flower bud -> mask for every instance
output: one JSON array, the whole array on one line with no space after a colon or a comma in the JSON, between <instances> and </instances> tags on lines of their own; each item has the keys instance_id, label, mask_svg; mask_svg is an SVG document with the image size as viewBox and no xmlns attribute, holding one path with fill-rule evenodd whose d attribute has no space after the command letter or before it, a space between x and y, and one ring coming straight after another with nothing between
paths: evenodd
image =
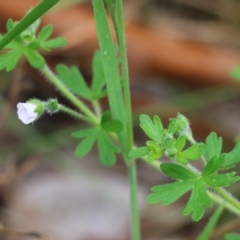
<instances>
[{"instance_id":1,"label":"flower bud","mask_svg":"<svg viewBox=\"0 0 240 240\"><path fill-rule=\"evenodd\" d=\"M24 124L28 124L35 121L35 120L43 114L44 110L44 108L42 102L36 99L32 99L25 103L18 103L17 106L17 111L18 117Z\"/></svg>"},{"instance_id":2,"label":"flower bud","mask_svg":"<svg viewBox=\"0 0 240 240\"><path fill-rule=\"evenodd\" d=\"M47 113L51 114L55 113L59 111L59 105L57 100L55 99L49 99L45 104L45 109L47 112Z\"/></svg>"}]
</instances>

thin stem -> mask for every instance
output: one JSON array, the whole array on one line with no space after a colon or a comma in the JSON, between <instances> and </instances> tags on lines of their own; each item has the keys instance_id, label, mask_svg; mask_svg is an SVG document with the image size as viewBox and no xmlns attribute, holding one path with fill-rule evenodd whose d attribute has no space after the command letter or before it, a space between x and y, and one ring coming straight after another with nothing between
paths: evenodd
<instances>
[{"instance_id":1,"label":"thin stem","mask_svg":"<svg viewBox=\"0 0 240 240\"><path fill-rule=\"evenodd\" d=\"M126 119L127 135L125 139L129 142L127 142L125 152L129 153L133 146L133 133L132 114L131 99L129 79L128 62L127 57L126 42L125 29L123 7L123 1L118 0L120 1L116 1L116 7L117 29L116 31L117 35L119 44L121 60L121 64L123 87L123 92L124 102L126 113ZM127 164L128 170L128 174L130 189L131 214L131 226L132 240L140 240L140 233L139 212L138 208L137 187L137 180L136 165L135 160L128 159L125 155L125 160Z\"/></svg>"},{"instance_id":2,"label":"thin stem","mask_svg":"<svg viewBox=\"0 0 240 240\"><path fill-rule=\"evenodd\" d=\"M240 202L235 198L228 192L224 189L223 188L219 188L215 187L214 190L224 199L233 206L240 212Z\"/></svg>"},{"instance_id":3,"label":"thin stem","mask_svg":"<svg viewBox=\"0 0 240 240\"><path fill-rule=\"evenodd\" d=\"M123 86L123 91L125 107L126 109L127 123L128 141L129 150L128 153L133 147L133 131L132 114L131 97L129 79L128 63L127 54L126 42L125 29L124 19L123 6L123 1L118 0L116 3L117 24L118 29L117 33L118 33L121 61L122 78Z\"/></svg>"},{"instance_id":4,"label":"thin stem","mask_svg":"<svg viewBox=\"0 0 240 240\"><path fill-rule=\"evenodd\" d=\"M95 111L95 114L100 118L102 115L102 111L101 106L98 101L92 101L92 105Z\"/></svg>"},{"instance_id":5,"label":"thin stem","mask_svg":"<svg viewBox=\"0 0 240 240\"><path fill-rule=\"evenodd\" d=\"M99 118L94 115L84 103L80 100L72 93L65 87L55 74L51 71L49 67L45 64L44 68L42 70L43 73L51 83L55 85L60 92L67 98L80 110L94 122L98 123L99 122Z\"/></svg>"},{"instance_id":6,"label":"thin stem","mask_svg":"<svg viewBox=\"0 0 240 240\"><path fill-rule=\"evenodd\" d=\"M64 112L74 117L89 123L89 124L93 125L97 124L94 122L89 118L80 113L77 112L61 104L58 104L59 110Z\"/></svg>"},{"instance_id":7,"label":"thin stem","mask_svg":"<svg viewBox=\"0 0 240 240\"><path fill-rule=\"evenodd\" d=\"M138 200L138 196L137 191L138 193L137 186L137 176L135 160L132 160L131 165L129 163L128 168L128 175L130 190L131 211L131 230L132 240L138 240L141 238L140 233L139 215Z\"/></svg>"}]
</instances>

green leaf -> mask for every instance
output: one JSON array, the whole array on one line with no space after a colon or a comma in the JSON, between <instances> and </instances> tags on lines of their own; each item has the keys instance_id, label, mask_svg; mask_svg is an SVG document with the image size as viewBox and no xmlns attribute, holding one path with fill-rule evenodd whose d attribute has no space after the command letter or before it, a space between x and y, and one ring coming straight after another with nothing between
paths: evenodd
<instances>
[{"instance_id":1,"label":"green leaf","mask_svg":"<svg viewBox=\"0 0 240 240\"><path fill-rule=\"evenodd\" d=\"M42 69L43 68L45 64L45 60L40 54L33 50L27 49L24 53L24 54L26 57L31 66L38 69Z\"/></svg>"},{"instance_id":2,"label":"green leaf","mask_svg":"<svg viewBox=\"0 0 240 240\"><path fill-rule=\"evenodd\" d=\"M234 233L229 233L225 235L224 236L224 240L240 240L240 234Z\"/></svg>"},{"instance_id":3,"label":"green leaf","mask_svg":"<svg viewBox=\"0 0 240 240\"><path fill-rule=\"evenodd\" d=\"M123 128L123 124L118 120L111 120L111 115L110 111L105 111L103 115L102 116L101 121L101 125L102 129L103 129L108 132L113 132L117 133L121 132Z\"/></svg>"},{"instance_id":4,"label":"green leaf","mask_svg":"<svg viewBox=\"0 0 240 240\"><path fill-rule=\"evenodd\" d=\"M227 187L231 185L233 183L239 180L240 180L240 178L239 176L235 176L236 172L229 172L231 173L220 174L209 176L204 176L203 178L205 183L210 186L215 187Z\"/></svg>"},{"instance_id":5,"label":"green leaf","mask_svg":"<svg viewBox=\"0 0 240 240\"><path fill-rule=\"evenodd\" d=\"M208 161L212 159L213 157L217 156L217 157L221 154L222 146L222 138L220 137L218 138L216 133L213 132L209 134L209 135L206 139L206 144L203 144L204 149L205 153L205 155Z\"/></svg>"},{"instance_id":6,"label":"green leaf","mask_svg":"<svg viewBox=\"0 0 240 240\"><path fill-rule=\"evenodd\" d=\"M210 239L211 234L213 231L221 215L223 210L223 206L221 204L214 212L212 216L210 218L200 235L198 236L197 240L205 240Z\"/></svg>"},{"instance_id":7,"label":"green leaf","mask_svg":"<svg viewBox=\"0 0 240 240\"><path fill-rule=\"evenodd\" d=\"M168 126L168 132L171 134L175 134L175 133L177 130L177 121L174 117L174 119L170 119L170 122Z\"/></svg>"},{"instance_id":8,"label":"green leaf","mask_svg":"<svg viewBox=\"0 0 240 240\"><path fill-rule=\"evenodd\" d=\"M91 99L91 93L82 75L79 71L75 66L71 68L70 68L63 64L59 64L56 68L56 71L60 80L61 80L66 87L74 93L86 99L92 100Z\"/></svg>"},{"instance_id":9,"label":"green leaf","mask_svg":"<svg viewBox=\"0 0 240 240\"><path fill-rule=\"evenodd\" d=\"M59 48L64 46L67 45L67 42L64 37L57 37L42 43L41 47L44 49L46 49Z\"/></svg>"},{"instance_id":10,"label":"green leaf","mask_svg":"<svg viewBox=\"0 0 240 240\"><path fill-rule=\"evenodd\" d=\"M197 176L188 170L181 166L176 164L168 163L162 163L160 167L161 169L164 173L172 178L176 179L187 180L196 179L197 177Z\"/></svg>"},{"instance_id":11,"label":"green leaf","mask_svg":"<svg viewBox=\"0 0 240 240\"><path fill-rule=\"evenodd\" d=\"M216 171L221 168L221 167L224 163L227 157L227 154L221 154L220 156L216 156L212 157L210 161L207 164L204 169L202 173L205 177L206 176L213 174Z\"/></svg>"},{"instance_id":12,"label":"green leaf","mask_svg":"<svg viewBox=\"0 0 240 240\"><path fill-rule=\"evenodd\" d=\"M8 72L14 69L16 66L18 62L21 57L22 53L23 52L18 49L14 49L14 50L8 52L0 55L0 70L6 69L7 73Z\"/></svg>"},{"instance_id":13,"label":"green leaf","mask_svg":"<svg viewBox=\"0 0 240 240\"><path fill-rule=\"evenodd\" d=\"M113 132L117 133L121 132L123 128L123 124L118 120L113 120L109 122L102 125L101 124L102 129L103 129L108 132Z\"/></svg>"},{"instance_id":14,"label":"green leaf","mask_svg":"<svg viewBox=\"0 0 240 240\"><path fill-rule=\"evenodd\" d=\"M156 133L157 134L159 134L160 135L163 129L163 125L160 118L156 115L153 117L153 123L155 127Z\"/></svg>"},{"instance_id":15,"label":"green leaf","mask_svg":"<svg viewBox=\"0 0 240 240\"><path fill-rule=\"evenodd\" d=\"M185 147L186 143L186 137L182 135L180 135L177 139L175 145L179 152L181 152L184 147Z\"/></svg>"},{"instance_id":16,"label":"green leaf","mask_svg":"<svg viewBox=\"0 0 240 240\"><path fill-rule=\"evenodd\" d=\"M48 25L44 27L40 30L40 31L37 36L37 40L40 40L38 41L43 42L47 40L51 35L53 31L53 27L52 25Z\"/></svg>"},{"instance_id":17,"label":"green leaf","mask_svg":"<svg viewBox=\"0 0 240 240\"><path fill-rule=\"evenodd\" d=\"M72 135L72 137L79 138L84 138L88 136L88 135L92 135L93 133L94 131L95 133L95 128L90 128L86 129L82 129L78 131L74 132L70 135Z\"/></svg>"},{"instance_id":18,"label":"green leaf","mask_svg":"<svg viewBox=\"0 0 240 240\"><path fill-rule=\"evenodd\" d=\"M101 118L101 125L103 125L111 121L111 112L108 110L104 112Z\"/></svg>"},{"instance_id":19,"label":"green leaf","mask_svg":"<svg viewBox=\"0 0 240 240\"><path fill-rule=\"evenodd\" d=\"M210 207L212 204L212 202L207 193L202 179L199 179L195 180L195 185L192 191L191 197L190 198L186 206L183 211L183 214L186 215L190 214L192 211L192 220L195 221L199 221L202 217L204 214L205 209L206 207Z\"/></svg>"},{"instance_id":20,"label":"green leaf","mask_svg":"<svg viewBox=\"0 0 240 240\"><path fill-rule=\"evenodd\" d=\"M94 143L96 140L97 135L97 131L95 128L95 131L92 131L91 134L90 134L83 140L81 142L77 147L75 151L75 155L78 157L82 157L89 153L92 148Z\"/></svg>"},{"instance_id":21,"label":"green leaf","mask_svg":"<svg viewBox=\"0 0 240 240\"><path fill-rule=\"evenodd\" d=\"M157 142L159 139L159 135L161 134L157 131L159 127L158 125L158 128L154 125L151 119L148 115L144 114L141 114L140 117L140 126L144 131L147 136L151 139Z\"/></svg>"},{"instance_id":22,"label":"green leaf","mask_svg":"<svg viewBox=\"0 0 240 240\"><path fill-rule=\"evenodd\" d=\"M115 164L116 160L115 152L116 153L120 152L119 151L119 148L115 145L105 132L100 130L99 132L98 130L97 142L99 155L100 161L103 165L109 166L113 166Z\"/></svg>"},{"instance_id":23,"label":"green leaf","mask_svg":"<svg viewBox=\"0 0 240 240\"><path fill-rule=\"evenodd\" d=\"M103 91L103 88L105 84L105 78L101 55L100 51L96 51L94 55L93 62L93 78L91 87L92 93L92 98L95 100L97 100L102 97L106 95L106 91L107 90Z\"/></svg>"},{"instance_id":24,"label":"green leaf","mask_svg":"<svg viewBox=\"0 0 240 240\"><path fill-rule=\"evenodd\" d=\"M240 162L240 142L238 143L237 143L233 150L227 155L227 158L223 164L222 167L225 168L233 167L236 163Z\"/></svg>"},{"instance_id":25,"label":"green leaf","mask_svg":"<svg viewBox=\"0 0 240 240\"><path fill-rule=\"evenodd\" d=\"M184 158L188 160L196 160L198 159L203 155L204 151L200 144L196 143L197 144L194 144L187 149L183 151L179 154L180 156L180 157Z\"/></svg>"},{"instance_id":26,"label":"green leaf","mask_svg":"<svg viewBox=\"0 0 240 240\"><path fill-rule=\"evenodd\" d=\"M163 205L167 205L172 203L179 199L182 196L192 188L194 184L194 181L192 180L187 180L189 181L184 181L171 183L158 186L156 186L151 189L153 192L152 194L148 195L147 200L148 203L151 204L162 203Z\"/></svg>"},{"instance_id":27,"label":"green leaf","mask_svg":"<svg viewBox=\"0 0 240 240\"><path fill-rule=\"evenodd\" d=\"M138 148L131 150L129 154L128 153L128 157L135 159L136 158L141 158L147 155L148 155L149 151L147 147L141 147L139 148Z\"/></svg>"},{"instance_id":28,"label":"green leaf","mask_svg":"<svg viewBox=\"0 0 240 240\"><path fill-rule=\"evenodd\" d=\"M58 2L60 0L50 0L52 1L47 0L43 0L33 9L9 32L8 32L0 42L0 50L4 48L4 46L5 46L20 34L32 24L46 12Z\"/></svg>"}]
</instances>

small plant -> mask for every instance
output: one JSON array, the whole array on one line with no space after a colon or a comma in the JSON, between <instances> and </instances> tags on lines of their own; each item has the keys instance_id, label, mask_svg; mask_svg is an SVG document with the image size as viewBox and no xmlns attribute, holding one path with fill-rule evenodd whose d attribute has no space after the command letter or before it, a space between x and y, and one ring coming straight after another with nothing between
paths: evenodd
<instances>
[{"instance_id":1,"label":"small plant","mask_svg":"<svg viewBox=\"0 0 240 240\"><path fill-rule=\"evenodd\" d=\"M204 143L195 142L188 119L181 114L170 120L169 124L165 129L158 115L152 118L144 114L140 115L140 126L149 139L143 147L135 147L133 139L132 114L130 96L123 16L122 1L106 0L106 4L113 23L117 39L117 46L113 42L108 23L104 1L98 0L92 0L100 48L95 54L93 60L93 78L90 86L87 85L82 75L76 67L71 67L61 64L57 65L55 71L51 70L38 50L49 51L55 48L61 47L67 44L63 37L49 39L54 28L49 25L37 32L40 22L39 17L59 0L43 0L37 7L32 10L19 22L14 22L10 19L7 23L7 34L0 37L0 49L4 50L0 57L0 70L12 71L16 67L20 58L25 57L31 66L37 69L74 105L77 110L74 110L59 103L57 99L40 100L36 99L31 99L17 105L19 118L25 125L37 121L44 113L55 114L61 111L89 124L88 128L78 130L72 133L72 137L80 139L75 151L76 157L81 157L89 153L95 143L97 144L100 163L110 167L116 163L116 154L121 153L128 170L131 201L131 214L132 240L140 240L140 232L137 196L137 183L135 162L138 157L171 178L174 182L152 187L152 193L146 198L149 204L160 204L167 205L176 201L187 192L191 192L190 197L183 211L183 215L191 215L192 221L199 221L203 216L206 208L211 207L215 201L219 206L198 238L200 240L208 239L224 208L240 216L240 202L224 189L240 179L232 169L240 160L240 143L237 143L233 150L228 153L222 153L222 138L213 133L209 135ZM103 113L99 101L104 95L108 97L110 108ZM240 234L230 233L225 236L225 240L235 240L240 239ZM202 161L202 169L196 169L191 163L198 161ZM160 162L163 156L167 157L170 161Z\"/></svg>"}]
</instances>

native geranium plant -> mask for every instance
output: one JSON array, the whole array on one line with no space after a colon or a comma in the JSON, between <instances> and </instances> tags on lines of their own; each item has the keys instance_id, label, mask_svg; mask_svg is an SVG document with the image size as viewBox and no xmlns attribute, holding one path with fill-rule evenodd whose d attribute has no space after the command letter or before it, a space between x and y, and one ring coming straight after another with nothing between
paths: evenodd
<instances>
[{"instance_id":1,"label":"native geranium plant","mask_svg":"<svg viewBox=\"0 0 240 240\"><path fill-rule=\"evenodd\" d=\"M181 114L177 114L176 118L170 119L169 125L165 128L158 116L150 117L144 114L140 115L140 126L149 139L143 147L136 147L134 143L130 94L125 38L122 1L114 0L107 0L105 6L103 0L92 0L100 49L95 53L93 59L93 76L91 84L87 84L77 67L60 64L53 71L49 68L46 61L39 51L46 51L66 45L67 43L63 37L50 38L54 28L50 25L39 29L40 22L39 18L59 0L43 0L38 6L33 9L19 22L15 22L10 19L7 23L7 32L5 36L0 35L0 48L3 52L0 56L0 70L10 71L15 69L20 59L25 58L33 68L38 69L45 77L62 95L66 97L75 108L70 108L63 105L55 98L47 99L26 99L26 103L17 103L18 118L26 125L37 121L46 114L55 114L61 111L87 123L89 127L82 129L77 129L72 133L73 137L79 139L79 143L76 147L75 155L80 158L90 152L94 144L98 146L99 161L106 166L113 166L116 161L116 154L121 154L128 170L130 194L132 240L140 239L140 230L137 193L137 186L136 159L141 159L146 163L156 168L171 179L170 183L154 186L151 193L147 196L147 203L152 204L160 204L167 205L177 201L180 197L189 192L190 197L183 210L183 215L191 215L192 221L199 221L203 216L206 208L211 207L213 202L219 205L211 219L198 238L200 240L208 239L224 208L240 216L240 202L224 189L240 180L233 168L240 160L240 142L235 146L233 150L228 153L222 153L222 138L213 133L209 135L204 143L195 142L188 119ZM108 9L115 31L117 41L114 42L110 31L106 8ZM103 112L99 101L104 96L108 97L110 109ZM240 239L240 234L229 233L225 236L225 240L235 240ZM198 169L193 165L197 161L201 161L202 167ZM162 163L162 157L169 160Z\"/></svg>"}]
</instances>

